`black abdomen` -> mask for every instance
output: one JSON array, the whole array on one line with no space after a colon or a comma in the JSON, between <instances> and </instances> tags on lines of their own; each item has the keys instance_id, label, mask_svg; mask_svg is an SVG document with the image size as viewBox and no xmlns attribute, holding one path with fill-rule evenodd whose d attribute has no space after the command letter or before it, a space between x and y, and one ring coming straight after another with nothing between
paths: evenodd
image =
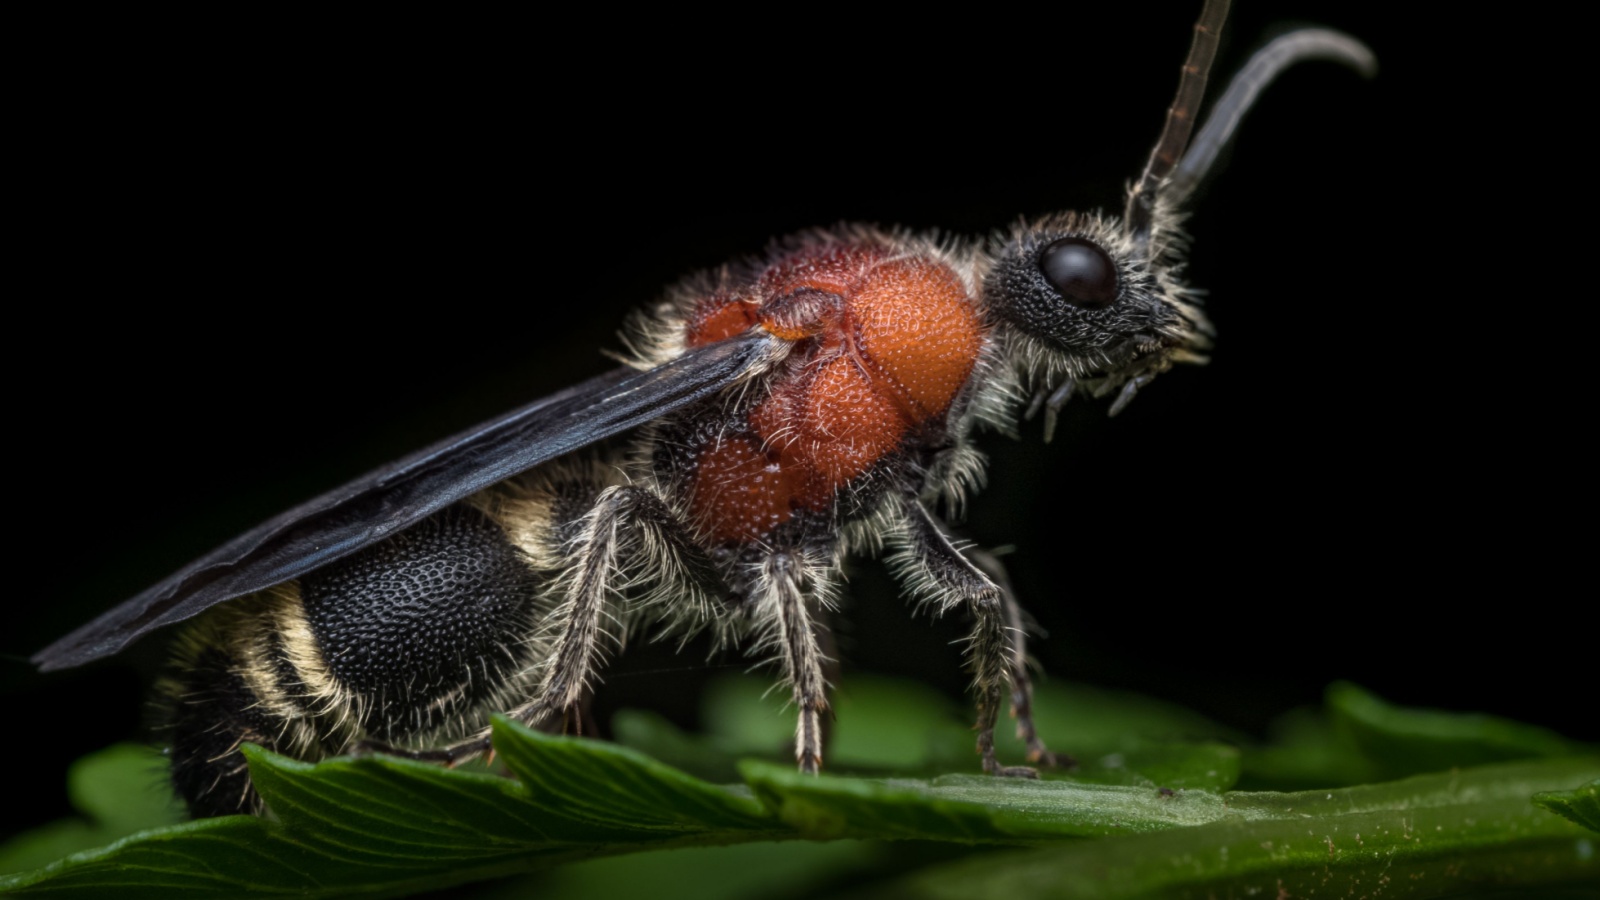
<instances>
[{"instance_id":1,"label":"black abdomen","mask_svg":"<svg viewBox=\"0 0 1600 900\"><path fill-rule=\"evenodd\" d=\"M361 723L369 735L389 742L432 731L462 711L486 700L523 662L518 646L527 638L527 621L536 587L535 574L496 523L474 509L456 506L387 541L303 578L300 586L305 615L330 676L363 701Z\"/></svg>"},{"instance_id":2,"label":"black abdomen","mask_svg":"<svg viewBox=\"0 0 1600 900\"><path fill-rule=\"evenodd\" d=\"M539 656L533 641L540 576L498 523L475 508L458 504L385 541L292 583L220 606L191 629L183 642L175 672L166 685L174 783L196 817L254 811L259 806L237 747L251 741L283 754L308 760L341 753L367 738L396 743L446 740L483 727L485 712L511 693L523 691Z\"/></svg>"}]
</instances>

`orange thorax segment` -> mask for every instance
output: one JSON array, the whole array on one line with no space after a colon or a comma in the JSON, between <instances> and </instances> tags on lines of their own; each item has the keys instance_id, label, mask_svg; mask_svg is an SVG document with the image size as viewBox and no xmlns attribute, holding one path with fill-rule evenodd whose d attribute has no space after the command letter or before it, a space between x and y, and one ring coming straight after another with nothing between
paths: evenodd
<instances>
[{"instance_id":1,"label":"orange thorax segment","mask_svg":"<svg viewBox=\"0 0 1600 900\"><path fill-rule=\"evenodd\" d=\"M908 254L874 242L842 242L804 248L780 258L744 293L725 292L703 299L691 313L688 338L692 344L730 336L756 325L797 345L765 397L748 412L744 434L727 436L699 450L691 494L691 517L719 543L760 540L799 510L825 511L839 491L920 436L942 431L948 410L973 370L983 339L979 318L959 276L943 260L928 254Z\"/></svg>"}]
</instances>

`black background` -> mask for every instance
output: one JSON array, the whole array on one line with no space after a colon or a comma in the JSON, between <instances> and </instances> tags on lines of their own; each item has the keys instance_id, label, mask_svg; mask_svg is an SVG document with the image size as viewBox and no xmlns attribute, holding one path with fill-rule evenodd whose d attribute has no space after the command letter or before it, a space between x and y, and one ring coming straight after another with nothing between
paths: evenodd
<instances>
[{"instance_id":1,"label":"black background","mask_svg":"<svg viewBox=\"0 0 1600 900\"><path fill-rule=\"evenodd\" d=\"M602 370L622 316L685 274L761 248L770 236L854 219L976 235L1058 208L1117 208L1161 125L1188 41L1190 10L1113 8L976 11L866 35L851 17L812 11L783 22L387 22L366 27L274 22L281 41L218 34L97 58L118 36L110 23L60 64L60 98L29 109L25 266L11 327L13 491L9 624L0 643L9 763L37 772L37 807L12 796L7 832L65 813L64 767L82 753L136 734L165 635L84 670L39 676L25 658L55 637L269 515L422 444ZM1213 364L1167 373L1115 420L1098 404L1074 403L1051 446L1030 423L1020 444L990 435L991 487L975 501L964 533L985 545L1015 545L1008 562L1021 597L1051 635L1034 649L1051 676L1146 691L1252 730L1345 677L1402 703L1501 713L1594 740L1592 619L1578 573L1591 488L1570 430L1575 408L1551 404L1569 324L1546 295L1564 264L1533 249L1540 220L1510 203L1563 165L1504 80L1488 103L1485 57L1448 22L1397 23L1374 4L1309 1L1237 8L1218 68L1228 74L1265 35L1302 22L1340 27L1371 42L1383 68L1372 82L1325 63L1300 67L1267 92L1196 208L1191 272L1219 329ZM959 696L959 622L915 621L875 562L859 562L840 629L845 668L914 676ZM601 704L648 706L692 724L703 656L633 649L608 673ZM1472 39L1534 52L1482 22Z\"/></svg>"}]
</instances>

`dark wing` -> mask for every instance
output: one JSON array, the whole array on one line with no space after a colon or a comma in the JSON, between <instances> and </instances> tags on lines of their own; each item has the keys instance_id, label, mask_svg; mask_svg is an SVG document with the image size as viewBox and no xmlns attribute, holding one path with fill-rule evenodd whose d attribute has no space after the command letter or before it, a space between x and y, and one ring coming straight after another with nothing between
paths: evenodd
<instances>
[{"instance_id":1,"label":"dark wing","mask_svg":"<svg viewBox=\"0 0 1600 900\"><path fill-rule=\"evenodd\" d=\"M115 653L151 630L189 618L220 602L286 582L393 535L454 502L548 460L619 433L715 393L761 363L767 339L759 331L696 349L667 364L647 371L619 369L540 400L411 455L297 507L236 538L36 654L31 660L47 671L75 666Z\"/></svg>"}]
</instances>

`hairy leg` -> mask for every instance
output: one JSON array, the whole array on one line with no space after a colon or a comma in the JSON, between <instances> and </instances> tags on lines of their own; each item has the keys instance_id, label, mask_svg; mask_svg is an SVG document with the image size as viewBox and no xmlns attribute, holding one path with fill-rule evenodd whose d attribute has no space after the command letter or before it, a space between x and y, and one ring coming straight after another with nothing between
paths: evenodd
<instances>
[{"instance_id":1,"label":"hairy leg","mask_svg":"<svg viewBox=\"0 0 1600 900\"><path fill-rule=\"evenodd\" d=\"M822 617L828 583L826 568L806 560L799 551L773 550L762 558L749 596L762 636L754 650L781 655L785 679L798 712L795 752L800 772L815 774L821 768L825 738L822 720L828 710L826 668L833 662L822 653L822 642L831 643L831 635L819 640L819 633L827 628Z\"/></svg>"},{"instance_id":2,"label":"hairy leg","mask_svg":"<svg viewBox=\"0 0 1600 900\"><path fill-rule=\"evenodd\" d=\"M1025 666L1025 652L1022 645L1021 612L1004 589L953 544L931 514L914 497L902 500L903 533L889 563L916 597L940 614L965 604L975 620L969 643L967 661L972 671L977 702L977 746L985 773L1011 777L1037 777L1033 768L1002 766L997 759L993 734L1004 697L1009 687L1014 711L1022 710L1031 729L1031 689ZM1030 742L1030 761L1046 761L1032 756Z\"/></svg>"},{"instance_id":3,"label":"hairy leg","mask_svg":"<svg viewBox=\"0 0 1600 900\"><path fill-rule=\"evenodd\" d=\"M647 606L669 596L679 601L673 612L690 609L688 615L707 614L714 597L726 593L712 563L694 542L689 529L666 502L649 490L631 485L605 488L581 519L566 568L554 587L561 598L542 627L552 638L538 687L528 701L504 712L508 717L531 727L552 726L559 715L561 731L583 731L583 707L607 648L619 645L621 637L614 610L619 593L642 579L626 573L649 573L656 588L639 602ZM476 735L444 748L405 750L367 741L360 749L452 764L479 756L492 748L488 728Z\"/></svg>"},{"instance_id":4,"label":"hairy leg","mask_svg":"<svg viewBox=\"0 0 1600 900\"><path fill-rule=\"evenodd\" d=\"M1017 737L1025 743L1029 761L1042 766L1070 768L1077 764L1071 755L1050 751L1038 734L1032 711L1033 692L1026 650L1026 637L1029 629L1026 614L1016 598L1003 564L993 553L981 550L969 550L966 555L999 586L1011 643L1011 713L1017 724Z\"/></svg>"}]
</instances>

